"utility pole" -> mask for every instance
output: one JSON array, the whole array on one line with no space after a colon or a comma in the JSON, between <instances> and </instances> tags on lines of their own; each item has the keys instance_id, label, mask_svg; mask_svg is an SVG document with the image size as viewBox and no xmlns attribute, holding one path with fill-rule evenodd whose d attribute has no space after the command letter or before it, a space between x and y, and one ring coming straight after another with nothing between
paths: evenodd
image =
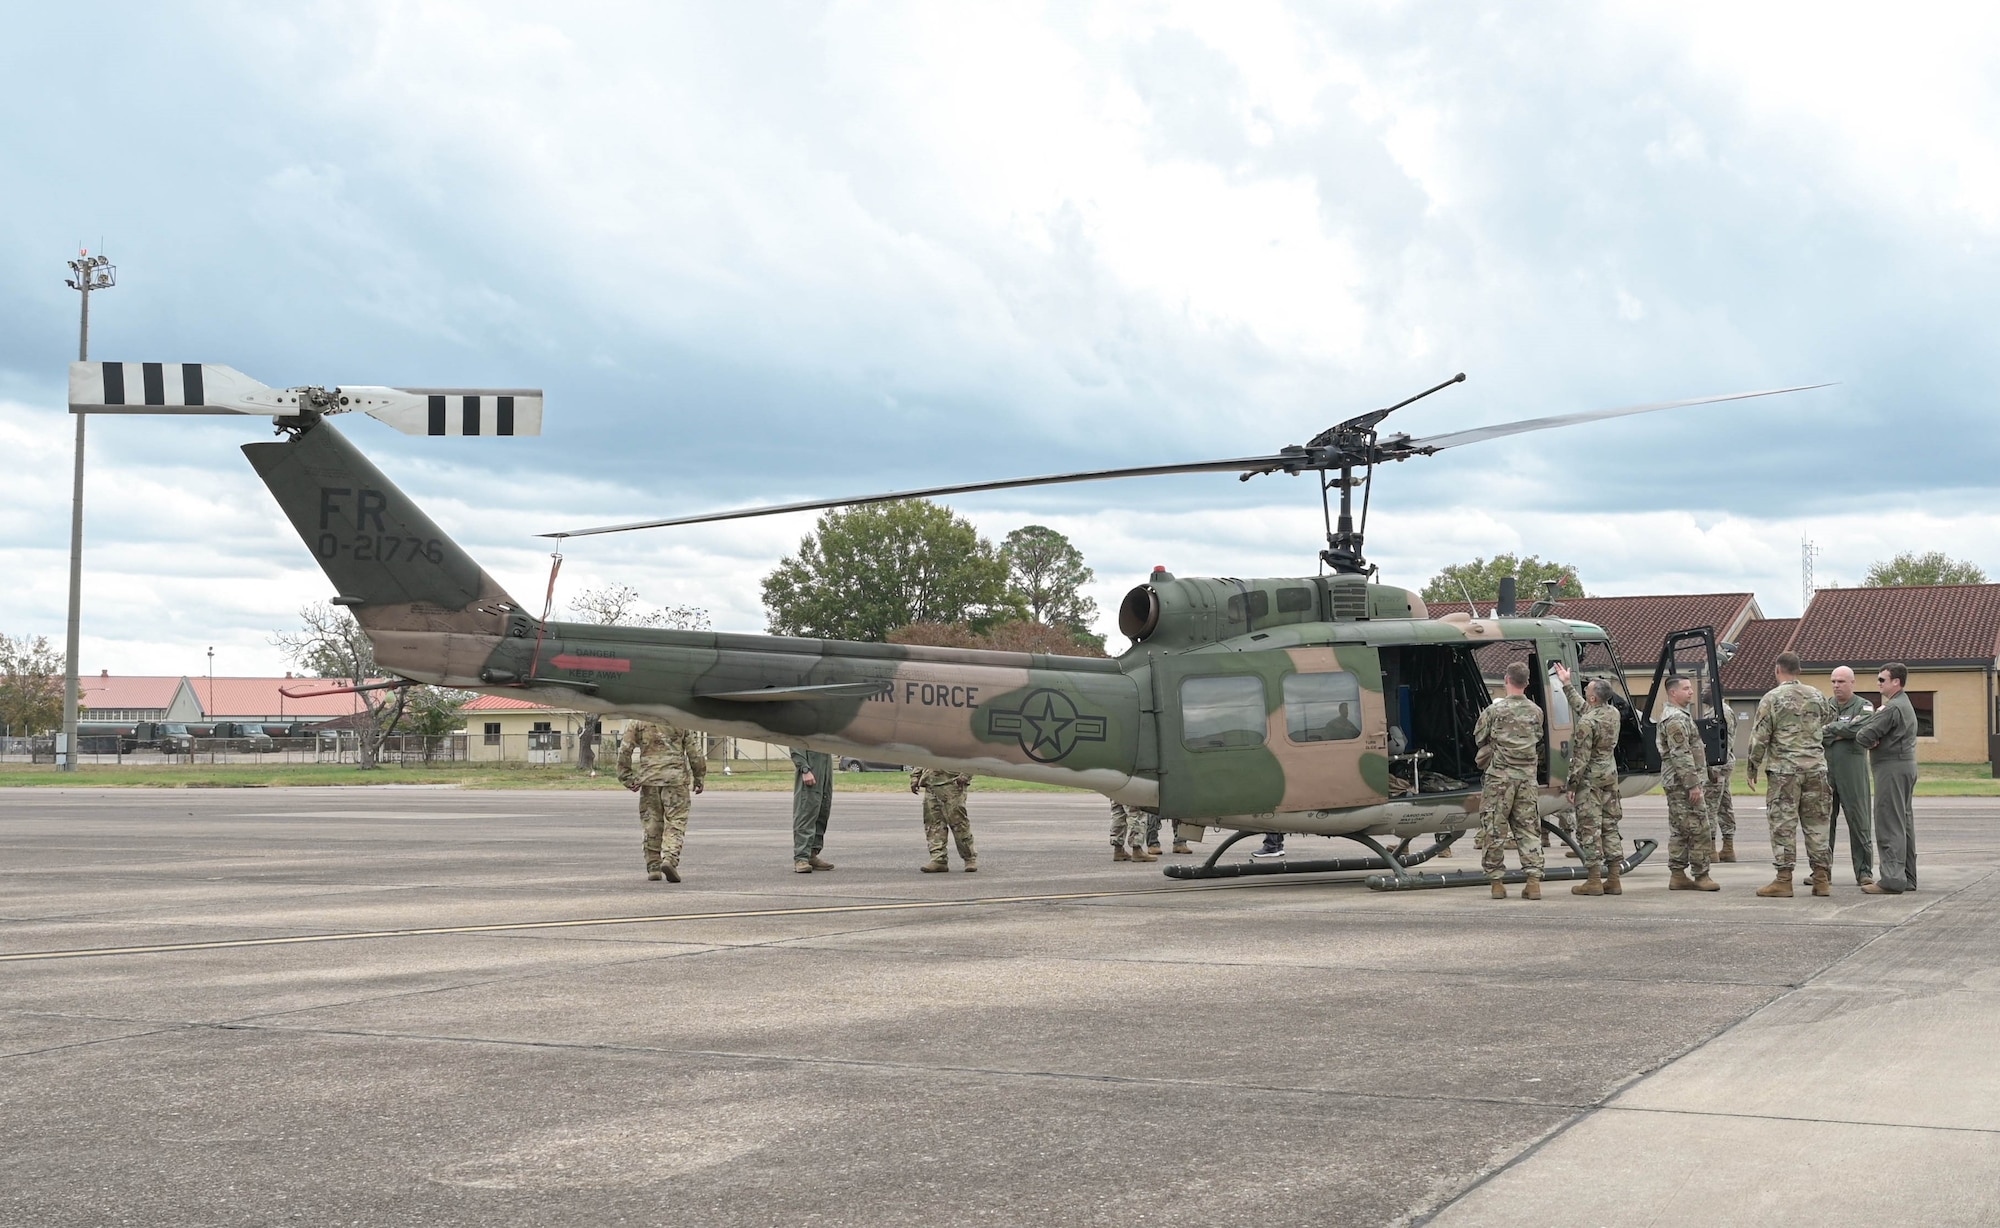
<instances>
[{"instance_id":1,"label":"utility pole","mask_svg":"<svg viewBox=\"0 0 2000 1228\"><path fill-rule=\"evenodd\" d=\"M214 650L211 645L207 649L207 689L208 693L204 705L203 718L212 718L214 714L213 667Z\"/></svg>"},{"instance_id":2,"label":"utility pole","mask_svg":"<svg viewBox=\"0 0 2000 1228\"><path fill-rule=\"evenodd\" d=\"M76 770L79 699L80 601L85 447L87 414L73 411L76 419L65 672L63 724L63 752L60 758L60 771ZM90 293L115 286L116 269L103 254L93 257L83 248L78 258L67 262L73 274L66 284L80 293L81 303L79 346L79 362L88 360Z\"/></svg>"}]
</instances>

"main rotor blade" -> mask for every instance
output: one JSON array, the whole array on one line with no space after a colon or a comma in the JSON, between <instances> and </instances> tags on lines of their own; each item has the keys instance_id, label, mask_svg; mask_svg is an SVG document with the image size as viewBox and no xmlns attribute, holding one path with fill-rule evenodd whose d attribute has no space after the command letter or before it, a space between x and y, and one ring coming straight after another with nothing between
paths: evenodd
<instances>
[{"instance_id":1,"label":"main rotor blade","mask_svg":"<svg viewBox=\"0 0 2000 1228\"><path fill-rule=\"evenodd\" d=\"M1406 441L1397 446L1396 450L1419 454L1429 454L1444 449L1522 433L1555 428L1598 420L1711 403L1754 398L1826 387L1831 383L1727 394L1517 421Z\"/></svg>"},{"instance_id":2,"label":"main rotor blade","mask_svg":"<svg viewBox=\"0 0 2000 1228\"><path fill-rule=\"evenodd\" d=\"M541 534L551 538L581 537L642 529L724 521L909 499L1121 478L1214 472L1265 472L1297 464L1304 458L1296 453L1209 461L1073 472L1026 478L959 484L849 497L814 500Z\"/></svg>"}]
</instances>

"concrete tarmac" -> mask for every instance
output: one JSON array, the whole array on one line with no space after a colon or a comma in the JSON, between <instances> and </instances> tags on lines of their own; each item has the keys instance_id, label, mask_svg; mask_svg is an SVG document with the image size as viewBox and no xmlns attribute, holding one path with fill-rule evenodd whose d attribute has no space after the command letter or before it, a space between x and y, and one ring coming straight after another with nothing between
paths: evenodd
<instances>
[{"instance_id":1,"label":"concrete tarmac","mask_svg":"<svg viewBox=\"0 0 2000 1228\"><path fill-rule=\"evenodd\" d=\"M1585 899L1556 883L1539 905L1471 890L1375 894L1352 876L1179 883L1109 858L1105 804L1066 794L973 795L982 871L927 876L914 797L837 795L825 874L791 874L787 795L731 793L698 798L681 885L647 883L629 795L375 787L370 789L0 791L0 1225L468 1224L1753 1224L1791 1212L1819 1224L1988 1224L2000 1176L2000 800L1919 800L1923 890L1907 896L1756 900L1768 862L1718 866L1720 894L1667 893L1663 852L1634 875L1623 898ZM1665 840L1661 806L1640 800L1626 831ZM1744 853L1761 851L1762 809L1743 799ZM1355 846L1294 837L1293 856L1347 855Z\"/></svg>"}]
</instances>

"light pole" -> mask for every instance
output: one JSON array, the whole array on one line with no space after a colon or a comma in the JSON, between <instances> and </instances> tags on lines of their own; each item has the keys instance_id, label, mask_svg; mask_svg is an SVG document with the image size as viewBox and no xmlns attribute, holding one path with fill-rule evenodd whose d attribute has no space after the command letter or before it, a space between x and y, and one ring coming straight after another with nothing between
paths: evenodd
<instances>
[{"instance_id":1,"label":"light pole","mask_svg":"<svg viewBox=\"0 0 2000 1228\"><path fill-rule=\"evenodd\" d=\"M203 714L204 718L212 718L214 705L213 684L213 667L214 649L210 645L207 649L207 696L205 701Z\"/></svg>"},{"instance_id":2,"label":"light pole","mask_svg":"<svg viewBox=\"0 0 2000 1228\"><path fill-rule=\"evenodd\" d=\"M76 770L79 697L80 601L86 413L72 411L76 419L75 436L71 548L70 554L61 771ZM115 286L116 269L103 254L92 257L84 248L76 259L67 262L73 274L66 284L81 294L79 361L87 361L89 338L89 308L91 292Z\"/></svg>"}]
</instances>

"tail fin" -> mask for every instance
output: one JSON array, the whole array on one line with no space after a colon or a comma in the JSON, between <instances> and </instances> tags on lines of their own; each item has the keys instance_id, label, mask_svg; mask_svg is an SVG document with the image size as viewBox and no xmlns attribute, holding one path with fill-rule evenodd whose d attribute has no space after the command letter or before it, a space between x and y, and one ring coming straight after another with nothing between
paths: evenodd
<instances>
[{"instance_id":1,"label":"tail fin","mask_svg":"<svg viewBox=\"0 0 2000 1228\"><path fill-rule=\"evenodd\" d=\"M428 681L475 680L492 647L516 616L517 604L407 496L332 426L321 420L286 441L244 445L242 449L336 589L335 603L351 609L374 643L378 662L386 669Z\"/></svg>"}]
</instances>

